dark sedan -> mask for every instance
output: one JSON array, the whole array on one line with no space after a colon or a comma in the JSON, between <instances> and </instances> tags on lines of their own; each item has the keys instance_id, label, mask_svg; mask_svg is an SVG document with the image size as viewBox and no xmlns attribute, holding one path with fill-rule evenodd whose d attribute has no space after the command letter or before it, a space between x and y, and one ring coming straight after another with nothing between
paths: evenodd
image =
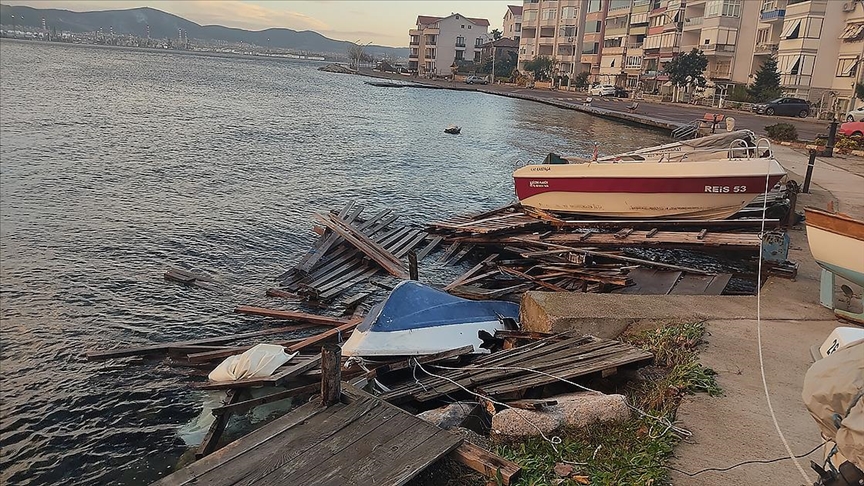
<instances>
[{"instance_id":1,"label":"dark sedan","mask_svg":"<svg viewBox=\"0 0 864 486\"><path fill-rule=\"evenodd\" d=\"M810 113L810 103L803 99L783 97L764 103L752 104L752 111L759 114L763 114L771 116L775 115L796 116L803 118L807 117Z\"/></svg>"}]
</instances>

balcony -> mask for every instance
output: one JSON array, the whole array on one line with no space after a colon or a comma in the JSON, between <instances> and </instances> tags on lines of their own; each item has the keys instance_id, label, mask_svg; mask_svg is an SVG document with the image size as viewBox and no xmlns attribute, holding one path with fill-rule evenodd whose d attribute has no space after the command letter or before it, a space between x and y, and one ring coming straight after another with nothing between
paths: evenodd
<instances>
[{"instance_id":1,"label":"balcony","mask_svg":"<svg viewBox=\"0 0 864 486\"><path fill-rule=\"evenodd\" d=\"M409 46L419 46L419 40L412 40L409 42Z\"/></svg>"},{"instance_id":2,"label":"balcony","mask_svg":"<svg viewBox=\"0 0 864 486\"><path fill-rule=\"evenodd\" d=\"M464 42L460 43L458 41L455 45L455 48L460 49L464 49L466 48L466 44Z\"/></svg>"},{"instance_id":3,"label":"balcony","mask_svg":"<svg viewBox=\"0 0 864 486\"><path fill-rule=\"evenodd\" d=\"M624 53L624 48L623 46L620 46L616 47L604 47L603 49L603 53L604 57L608 55L612 56L616 56L621 55Z\"/></svg>"},{"instance_id":4,"label":"balcony","mask_svg":"<svg viewBox=\"0 0 864 486\"><path fill-rule=\"evenodd\" d=\"M417 59L419 58L419 54L417 53L412 53L408 55L409 59Z\"/></svg>"},{"instance_id":5,"label":"balcony","mask_svg":"<svg viewBox=\"0 0 864 486\"><path fill-rule=\"evenodd\" d=\"M759 44L755 46L754 54L759 55L772 55L777 52L778 48L778 44L774 43L772 44Z\"/></svg>"},{"instance_id":6,"label":"balcony","mask_svg":"<svg viewBox=\"0 0 864 486\"><path fill-rule=\"evenodd\" d=\"M703 52L707 55L733 55L735 50L735 45L729 44L710 44L704 45L699 46Z\"/></svg>"},{"instance_id":7,"label":"balcony","mask_svg":"<svg viewBox=\"0 0 864 486\"><path fill-rule=\"evenodd\" d=\"M713 70L708 73L710 79L723 80L727 80L731 79L731 70Z\"/></svg>"},{"instance_id":8,"label":"balcony","mask_svg":"<svg viewBox=\"0 0 864 486\"><path fill-rule=\"evenodd\" d=\"M786 11L785 9L774 9L772 10L762 11L760 15L760 22L766 22L783 21L785 17Z\"/></svg>"},{"instance_id":9,"label":"balcony","mask_svg":"<svg viewBox=\"0 0 864 486\"><path fill-rule=\"evenodd\" d=\"M612 38L616 37L625 36L628 34L628 26L619 27L611 28L607 27L605 30L604 35L605 38Z\"/></svg>"},{"instance_id":10,"label":"balcony","mask_svg":"<svg viewBox=\"0 0 864 486\"><path fill-rule=\"evenodd\" d=\"M691 18L685 18L683 28L684 31L693 30L697 30L701 29L704 19L703 17L693 17Z\"/></svg>"},{"instance_id":11,"label":"balcony","mask_svg":"<svg viewBox=\"0 0 864 486\"><path fill-rule=\"evenodd\" d=\"M629 50L636 49L640 49L643 47L643 43L630 43L626 45L626 48Z\"/></svg>"}]
</instances>

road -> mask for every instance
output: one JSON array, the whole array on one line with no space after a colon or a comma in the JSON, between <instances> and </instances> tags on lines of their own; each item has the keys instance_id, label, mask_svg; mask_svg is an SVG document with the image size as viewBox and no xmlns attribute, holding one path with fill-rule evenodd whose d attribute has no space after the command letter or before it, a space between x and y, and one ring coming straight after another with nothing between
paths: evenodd
<instances>
[{"instance_id":1,"label":"road","mask_svg":"<svg viewBox=\"0 0 864 486\"><path fill-rule=\"evenodd\" d=\"M609 118L614 118L664 129L683 124L702 117L707 113L721 113L736 120L736 128L753 130L757 134L765 134L764 126L782 122L794 124L798 132L799 139L811 141L819 134L827 134L829 122L823 120L760 115L748 112L674 103L659 103L640 100L636 113L632 114L626 109L633 101L629 99L593 97L590 107L584 104L588 93L581 92L541 89L528 89L509 84L497 85L470 85L456 82L410 78L401 75L364 71L364 75L410 82L447 89L469 90L536 101L585 112Z\"/></svg>"}]
</instances>

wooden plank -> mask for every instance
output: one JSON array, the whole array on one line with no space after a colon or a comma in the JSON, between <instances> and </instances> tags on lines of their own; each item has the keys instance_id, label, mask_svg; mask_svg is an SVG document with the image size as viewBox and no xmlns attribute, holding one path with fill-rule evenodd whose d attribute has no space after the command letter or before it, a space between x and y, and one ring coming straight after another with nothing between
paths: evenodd
<instances>
[{"instance_id":1,"label":"wooden plank","mask_svg":"<svg viewBox=\"0 0 864 486\"><path fill-rule=\"evenodd\" d=\"M317 344L329 338L354 329L363 319L361 318L355 318L342 325L311 337L305 339L299 343L292 345L287 348L287 352L290 353L304 349L307 347Z\"/></svg>"},{"instance_id":2,"label":"wooden plank","mask_svg":"<svg viewBox=\"0 0 864 486\"><path fill-rule=\"evenodd\" d=\"M266 377L242 379L233 381L213 382L202 385L200 388L207 390L232 389L259 386L280 386L286 381L320 365L321 357L317 356L305 359L296 358L277 370L273 375Z\"/></svg>"},{"instance_id":3,"label":"wooden plank","mask_svg":"<svg viewBox=\"0 0 864 486\"><path fill-rule=\"evenodd\" d=\"M258 406L293 397L304 394L315 393L320 392L320 383L313 383L311 384L297 387L256 398L225 405L212 409L213 416L225 413L238 414L243 413ZM228 392L233 392L233 389Z\"/></svg>"},{"instance_id":4,"label":"wooden plank","mask_svg":"<svg viewBox=\"0 0 864 486\"><path fill-rule=\"evenodd\" d=\"M216 450L221 435L230 417L230 413L227 412L218 414L198 448L195 454L196 459L200 459ZM238 401L240 394L238 390L229 390L223 400L223 405L229 405Z\"/></svg>"},{"instance_id":5,"label":"wooden plank","mask_svg":"<svg viewBox=\"0 0 864 486\"><path fill-rule=\"evenodd\" d=\"M475 275L475 274L486 266L492 263L499 255L496 253L489 256L449 284L443 288L444 292L463 284L462 283L466 280Z\"/></svg>"},{"instance_id":6,"label":"wooden plank","mask_svg":"<svg viewBox=\"0 0 864 486\"><path fill-rule=\"evenodd\" d=\"M684 275L671 290L669 294L676 295L720 295L728 282L731 278L731 274L725 274L714 276L692 275Z\"/></svg>"},{"instance_id":7,"label":"wooden plank","mask_svg":"<svg viewBox=\"0 0 864 486\"><path fill-rule=\"evenodd\" d=\"M192 346L224 343L254 337L291 332L318 326L307 324L294 325L236 334L187 341L159 343L140 347L132 347L101 351L87 351L85 355L88 360L96 360L135 356L141 356L165 353L171 348L177 348L187 346Z\"/></svg>"},{"instance_id":8,"label":"wooden plank","mask_svg":"<svg viewBox=\"0 0 864 486\"><path fill-rule=\"evenodd\" d=\"M542 410L550 406L553 406L558 404L557 400L543 399L521 399L523 400L504 401L505 404L510 407L528 410Z\"/></svg>"},{"instance_id":9,"label":"wooden plank","mask_svg":"<svg viewBox=\"0 0 864 486\"><path fill-rule=\"evenodd\" d=\"M455 241L447 248L438 261L439 263L443 263L447 261L458 249L461 245L461 242Z\"/></svg>"},{"instance_id":10,"label":"wooden plank","mask_svg":"<svg viewBox=\"0 0 864 486\"><path fill-rule=\"evenodd\" d=\"M371 267L352 280L349 280L318 295L318 299L323 300L327 300L352 287L358 283L374 275L380 271L377 267Z\"/></svg>"},{"instance_id":11,"label":"wooden plank","mask_svg":"<svg viewBox=\"0 0 864 486\"><path fill-rule=\"evenodd\" d=\"M271 297L276 297L291 300L297 301L301 300L301 297L295 293L285 291L281 289L273 288L268 288L266 292L266 296Z\"/></svg>"},{"instance_id":12,"label":"wooden plank","mask_svg":"<svg viewBox=\"0 0 864 486\"><path fill-rule=\"evenodd\" d=\"M548 282L543 281L537 278L514 269L502 266L498 266L498 269L503 273L509 274L515 276L528 280L542 287L558 292L568 292L568 290Z\"/></svg>"},{"instance_id":13,"label":"wooden plank","mask_svg":"<svg viewBox=\"0 0 864 486\"><path fill-rule=\"evenodd\" d=\"M404 256L414 249L414 248L428 236L428 234L424 232L419 232L401 249L393 253L398 259Z\"/></svg>"},{"instance_id":14,"label":"wooden plank","mask_svg":"<svg viewBox=\"0 0 864 486\"><path fill-rule=\"evenodd\" d=\"M384 268L390 274L400 278L407 278L408 276L402 262L367 236L341 221L333 219L332 217L328 219L316 214L317 219L343 237L343 238Z\"/></svg>"},{"instance_id":15,"label":"wooden plank","mask_svg":"<svg viewBox=\"0 0 864 486\"><path fill-rule=\"evenodd\" d=\"M330 233L324 238L320 245L314 247L302 258L295 267L295 270L301 273L309 273L326 253L337 243L341 241L340 235ZM337 217L341 220L345 220L350 223L355 220L362 210L362 206L358 205L356 209L352 210L354 203L350 202ZM347 211L352 212L346 216Z\"/></svg>"},{"instance_id":16,"label":"wooden plank","mask_svg":"<svg viewBox=\"0 0 864 486\"><path fill-rule=\"evenodd\" d=\"M444 238L441 236L436 236L423 248L417 254L418 261L421 261L442 242Z\"/></svg>"},{"instance_id":17,"label":"wooden plank","mask_svg":"<svg viewBox=\"0 0 864 486\"><path fill-rule=\"evenodd\" d=\"M464 442L450 454L450 457L462 464L490 478L494 483L500 478L503 485L510 485L518 481L521 474L521 467L517 464L501 457L491 452L466 441Z\"/></svg>"},{"instance_id":18,"label":"wooden plank","mask_svg":"<svg viewBox=\"0 0 864 486\"><path fill-rule=\"evenodd\" d=\"M329 317L304 313L292 311L271 309L249 306L239 306L233 311L237 313L268 317L277 319L302 321L313 324L325 326L338 326L349 322L345 319Z\"/></svg>"},{"instance_id":19,"label":"wooden plank","mask_svg":"<svg viewBox=\"0 0 864 486\"><path fill-rule=\"evenodd\" d=\"M704 292L705 295L722 295L732 277L732 274L720 274L715 276L711 282L706 288Z\"/></svg>"},{"instance_id":20,"label":"wooden plank","mask_svg":"<svg viewBox=\"0 0 864 486\"><path fill-rule=\"evenodd\" d=\"M394 363L385 364L372 370L373 376L380 376L385 373L409 368L413 367L416 363L423 364L437 362L443 360L462 356L470 354L474 352L474 345L468 345L461 347L441 352L417 357L406 360L398 361Z\"/></svg>"}]
</instances>

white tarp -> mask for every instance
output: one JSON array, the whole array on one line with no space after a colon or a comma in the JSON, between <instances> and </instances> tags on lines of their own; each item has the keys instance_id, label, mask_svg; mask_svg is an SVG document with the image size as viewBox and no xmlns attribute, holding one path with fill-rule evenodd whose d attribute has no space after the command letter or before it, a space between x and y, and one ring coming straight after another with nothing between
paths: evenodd
<instances>
[{"instance_id":1,"label":"white tarp","mask_svg":"<svg viewBox=\"0 0 864 486\"><path fill-rule=\"evenodd\" d=\"M249 378L266 377L272 375L275 370L293 358L299 353L287 354L283 346L268 344L258 344L241 354L228 357L213 370L208 376L210 380L219 382L232 381Z\"/></svg>"},{"instance_id":2,"label":"white tarp","mask_svg":"<svg viewBox=\"0 0 864 486\"><path fill-rule=\"evenodd\" d=\"M802 397L806 406L817 423L824 437L835 442L841 455L864 471L864 392L864 341L860 341L845 348L839 350L813 364L805 375ZM840 418L839 430L836 424Z\"/></svg>"}]
</instances>

